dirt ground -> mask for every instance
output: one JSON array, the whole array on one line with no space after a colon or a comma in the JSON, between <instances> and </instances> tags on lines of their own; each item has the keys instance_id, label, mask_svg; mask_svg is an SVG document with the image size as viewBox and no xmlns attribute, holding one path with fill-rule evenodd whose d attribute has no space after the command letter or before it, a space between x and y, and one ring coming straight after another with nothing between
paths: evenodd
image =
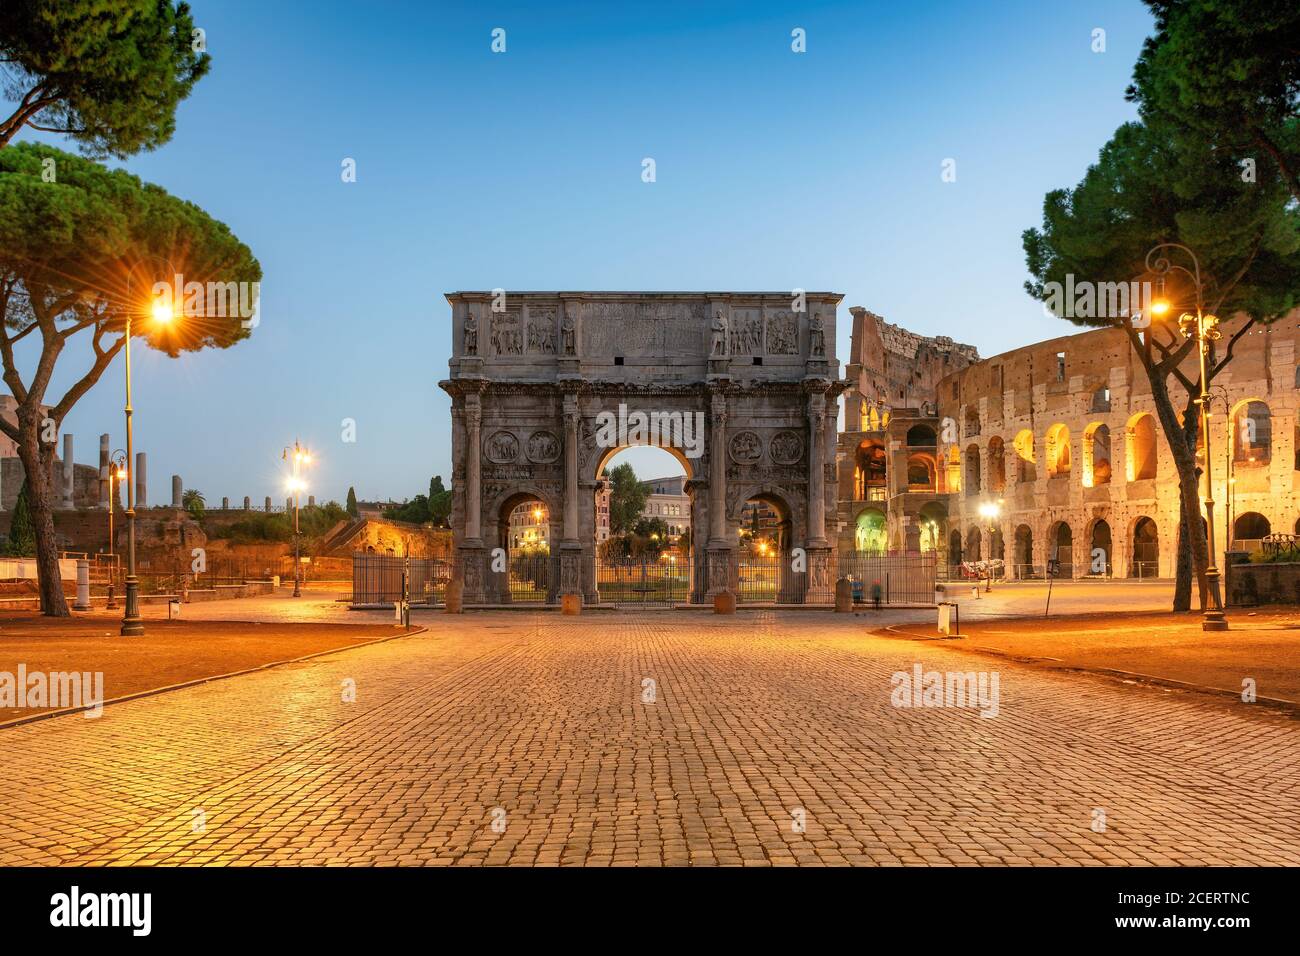
<instances>
[{"instance_id":1,"label":"dirt ground","mask_svg":"<svg viewBox=\"0 0 1300 956\"><path fill-rule=\"evenodd\" d=\"M1050 665L1126 672L1240 693L1246 677L1256 680L1256 695L1300 704L1300 608L1275 611L1229 611L1230 631L1203 632L1199 614L1175 615L1167 613L1105 614L961 622L961 638L944 642L949 646L1004 654ZM900 624L892 633L929 638L934 634L931 626Z\"/></svg>"},{"instance_id":2,"label":"dirt ground","mask_svg":"<svg viewBox=\"0 0 1300 956\"><path fill-rule=\"evenodd\" d=\"M285 624L267 624L208 621L148 621L144 637L124 638L118 632L118 619L75 618L55 624L32 613L0 613L0 672L16 675L20 664L26 665L26 674L58 672L103 672L103 699L110 699L198 679L207 678L337 648L352 646L401 633L393 625ZM0 723L52 708L0 707Z\"/></svg>"}]
</instances>

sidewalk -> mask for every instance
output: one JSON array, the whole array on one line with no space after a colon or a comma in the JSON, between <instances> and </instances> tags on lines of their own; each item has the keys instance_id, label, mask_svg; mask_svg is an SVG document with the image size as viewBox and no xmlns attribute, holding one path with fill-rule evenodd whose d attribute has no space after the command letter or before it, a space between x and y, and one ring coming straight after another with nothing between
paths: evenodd
<instances>
[{"instance_id":1,"label":"sidewalk","mask_svg":"<svg viewBox=\"0 0 1300 956\"><path fill-rule=\"evenodd\" d=\"M1229 632L1203 632L1199 613L1114 613L973 621L962 606L961 637L943 642L950 648L1007 656L1052 666L1140 676L1241 695L1245 679L1255 680L1257 696L1300 705L1300 610L1229 611ZM937 637L934 626L908 623L877 631L879 635L929 640Z\"/></svg>"}]
</instances>

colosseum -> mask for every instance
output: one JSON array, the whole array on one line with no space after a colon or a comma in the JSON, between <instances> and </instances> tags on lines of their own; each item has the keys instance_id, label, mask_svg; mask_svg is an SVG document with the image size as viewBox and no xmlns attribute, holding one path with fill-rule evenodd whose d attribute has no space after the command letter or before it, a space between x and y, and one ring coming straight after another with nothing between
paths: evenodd
<instances>
[{"instance_id":1,"label":"colosseum","mask_svg":"<svg viewBox=\"0 0 1300 956\"><path fill-rule=\"evenodd\" d=\"M856 308L845 426L840 445L840 548L939 551L949 569L993 559L1013 578L1043 577L1049 562L1059 562L1059 577L1171 577L1174 571L1179 508L1176 471L1155 414L1149 383L1122 329L1099 329L1053 339L980 360L968 346L916 336L894 347L915 354L914 390L868 372L863 351L879 319ZM1270 326L1251 329L1236 344L1233 359L1214 380L1211 398L1210 443L1216 540L1220 550L1251 551L1268 533L1300 533L1300 370L1296 363L1297 320L1294 314ZM1187 396L1173 381L1174 407L1182 408ZM1225 342L1239 326L1236 319L1222 324ZM947 365L950 370L927 389L925 380Z\"/></svg>"}]
</instances>

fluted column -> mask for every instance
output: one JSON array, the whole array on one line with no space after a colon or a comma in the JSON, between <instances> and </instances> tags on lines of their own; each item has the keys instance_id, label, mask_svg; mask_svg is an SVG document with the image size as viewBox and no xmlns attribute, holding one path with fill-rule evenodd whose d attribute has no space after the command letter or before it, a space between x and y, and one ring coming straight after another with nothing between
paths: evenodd
<instances>
[{"instance_id":1,"label":"fluted column","mask_svg":"<svg viewBox=\"0 0 1300 956\"><path fill-rule=\"evenodd\" d=\"M563 404L564 426L565 474L565 490L563 524L563 541L576 543L578 538L578 506L579 486L578 463L578 430L579 416L576 396L566 395Z\"/></svg>"},{"instance_id":2,"label":"fluted column","mask_svg":"<svg viewBox=\"0 0 1300 956\"><path fill-rule=\"evenodd\" d=\"M727 543L726 526L726 455L727 406L725 397L716 394L712 399L711 408L712 415L710 453L710 480L709 493L710 515L710 543L722 545Z\"/></svg>"},{"instance_id":3,"label":"fluted column","mask_svg":"<svg viewBox=\"0 0 1300 956\"><path fill-rule=\"evenodd\" d=\"M824 482L825 470L825 446L826 400L824 393L817 392L809 397L808 411L810 428L808 500L808 547L821 547L826 545L825 532Z\"/></svg>"},{"instance_id":4,"label":"fluted column","mask_svg":"<svg viewBox=\"0 0 1300 956\"><path fill-rule=\"evenodd\" d=\"M481 487L481 409L479 396L466 396L465 405L466 448L465 474L466 478L464 527L466 543L478 546L481 542L481 505L480 501Z\"/></svg>"}]
</instances>

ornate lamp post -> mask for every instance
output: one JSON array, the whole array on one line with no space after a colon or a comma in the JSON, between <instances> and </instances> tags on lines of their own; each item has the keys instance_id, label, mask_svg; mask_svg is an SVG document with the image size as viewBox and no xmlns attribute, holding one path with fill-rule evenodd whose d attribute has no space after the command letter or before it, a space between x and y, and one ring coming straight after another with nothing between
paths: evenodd
<instances>
[{"instance_id":1,"label":"ornate lamp post","mask_svg":"<svg viewBox=\"0 0 1300 956\"><path fill-rule=\"evenodd\" d=\"M984 520L989 539L989 552L987 560L987 574L986 593L991 593L993 549L993 536L997 527L997 521L1001 512L1000 503L995 501L985 501L980 504L978 510L980 515Z\"/></svg>"},{"instance_id":2,"label":"ornate lamp post","mask_svg":"<svg viewBox=\"0 0 1300 956\"><path fill-rule=\"evenodd\" d=\"M1208 565L1206 571L1208 598L1203 614L1203 631L1220 631L1228 629L1222 603L1216 556L1213 491L1213 463L1209 430L1209 394L1207 378L1207 355L1211 343L1222 335L1216 328L1220 319L1203 311L1203 285L1198 259L1192 249L1177 243L1161 243L1152 248L1146 256L1147 269L1158 276L1162 289L1165 276L1173 271L1182 272L1192 280L1195 296L1195 314L1181 313L1177 323L1183 335L1197 340L1199 363L1199 389L1195 401L1199 407L1200 429L1204 444L1205 502L1207 527ZM1191 260L1192 270L1173 263L1163 254L1163 250L1176 250L1183 253ZM1151 314L1158 319L1167 313L1172 305L1161 296L1151 303Z\"/></svg>"},{"instance_id":3,"label":"ornate lamp post","mask_svg":"<svg viewBox=\"0 0 1300 956\"><path fill-rule=\"evenodd\" d=\"M109 579L108 583L106 609L114 609L118 607L115 598L116 561L114 560L115 541L113 528L116 497L113 488L113 481L117 481L119 485L128 478L127 460L126 453L120 449L113 452L110 457L109 474L108 550L109 564Z\"/></svg>"},{"instance_id":4,"label":"ornate lamp post","mask_svg":"<svg viewBox=\"0 0 1300 956\"><path fill-rule=\"evenodd\" d=\"M125 583L126 598L124 615L120 632L124 636L138 636L144 634L144 624L139 612L139 582L136 574L135 553L135 482L127 482L127 507L125 513L128 531L128 571ZM128 307L125 311L125 399L126 443L125 454L128 462L133 461L133 439L130 347L132 330L132 310ZM151 314L154 321L160 324L170 323L174 317L174 308L171 301L165 301L160 298L153 303ZM128 275L128 301L130 296Z\"/></svg>"},{"instance_id":5,"label":"ornate lamp post","mask_svg":"<svg viewBox=\"0 0 1300 956\"><path fill-rule=\"evenodd\" d=\"M291 462L292 470L288 485L289 490L293 492L294 524L293 530L294 542L294 586L292 597L297 598L301 596L301 556L300 549L301 539L299 525L299 496L304 484L300 477L301 467L311 463L311 454L296 440L291 448L285 447L281 459Z\"/></svg>"}]
</instances>

